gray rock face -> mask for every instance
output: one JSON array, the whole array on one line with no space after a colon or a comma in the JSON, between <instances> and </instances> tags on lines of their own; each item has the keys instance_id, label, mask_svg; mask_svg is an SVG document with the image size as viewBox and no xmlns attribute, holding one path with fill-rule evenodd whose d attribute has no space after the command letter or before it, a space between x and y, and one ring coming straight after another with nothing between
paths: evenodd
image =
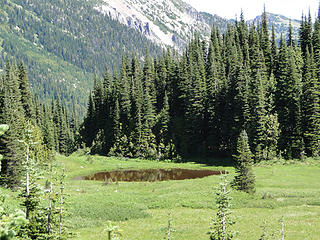
<instances>
[{"instance_id":1,"label":"gray rock face","mask_svg":"<svg viewBox=\"0 0 320 240\"><path fill-rule=\"evenodd\" d=\"M147 1L143 0L104 0L94 8L102 13L119 22L135 29L154 41L160 44L175 47L179 49L185 46L192 34L196 32L201 33L201 38L207 38L210 34L213 15L211 18L206 18L194 8L187 4L179 0L151 0Z\"/></svg>"},{"instance_id":2,"label":"gray rock face","mask_svg":"<svg viewBox=\"0 0 320 240\"><path fill-rule=\"evenodd\" d=\"M212 25L215 24L219 27L221 32L225 31L228 24L234 24L234 20L225 19L218 16L203 12L198 12L195 8L180 0L101 0L101 2L95 6L96 10L119 22L135 29L148 38L163 46L170 46L180 50L184 48L194 33L199 33L202 39L207 39L210 35ZM277 37L279 37L281 32L286 32L288 28L289 19L284 16L268 13L269 26L275 25ZM299 27L299 20L293 20L292 23L294 32L297 35ZM261 16L257 16L255 19L247 21L249 24L253 22L256 24L261 21Z\"/></svg>"}]
</instances>

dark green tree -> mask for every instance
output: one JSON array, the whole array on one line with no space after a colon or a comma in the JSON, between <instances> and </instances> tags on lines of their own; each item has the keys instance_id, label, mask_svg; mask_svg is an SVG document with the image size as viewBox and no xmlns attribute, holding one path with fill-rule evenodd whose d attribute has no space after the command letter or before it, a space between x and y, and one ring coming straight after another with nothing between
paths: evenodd
<instances>
[{"instance_id":1,"label":"dark green tree","mask_svg":"<svg viewBox=\"0 0 320 240\"><path fill-rule=\"evenodd\" d=\"M34 119L35 115L34 110L32 99L32 95L29 86L29 82L26 70L23 63L20 63L18 69L19 73L18 77L19 81L19 87L21 95L21 99L22 105L24 109L26 118L29 119Z\"/></svg>"},{"instance_id":2,"label":"dark green tree","mask_svg":"<svg viewBox=\"0 0 320 240\"><path fill-rule=\"evenodd\" d=\"M237 151L234 157L236 171L236 175L232 183L233 187L238 190L246 192L251 194L255 192L255 177L252 168L253 160L252 158L253 156L250 150L247 133L244 129L240 134L237 143Z\"/></svg>"},{"instance_id":3,"label":"dark green tree","mask_svg":"<svg viewBox=\"0 0 320 240\"><path fill-rule=\"evenodd\" d=\"M15 187L19 184L21 176L23 149L22 145L17 141L24 131L25 120L24 111L21 100L21 95L19 87L18 70L16 65L8 62L6 66L5 73L2 77L1 99L0 116L1 122L8 124L10 128L0 140L2 158L1 165L0 184L6 186Z\"/></svg>"},{"instance_id":4,"label":"dark green tree","mask_svg":"<svg viewBox=\"0 0 320 240\"><path fill-rule=\"evenodd\" d=\"M305 61L303 77L302 108L302 121L303 137L305 145L305 150L307 155L315 157L319 155L320 147L320 96L319 83L316 76L316 66L313 59L313 53L309 54L309 51L307 50Z\"/></svg>"}]
</instances>

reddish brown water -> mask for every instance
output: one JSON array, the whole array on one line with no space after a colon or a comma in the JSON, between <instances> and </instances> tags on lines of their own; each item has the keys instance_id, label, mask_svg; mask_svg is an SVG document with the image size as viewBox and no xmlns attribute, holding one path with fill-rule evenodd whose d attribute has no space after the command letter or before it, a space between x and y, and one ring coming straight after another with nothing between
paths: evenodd
<instances>
[{"instance_id":1,"label":"reddish brown water","mask_svg":"<svg viewBox=\"0 0 320 240\"><path fill-rule=\"evenodd\" d=\"M78 178L76 179L86 180L107 181L118 182L116 181L137 182L144 182L148 181L151 182L156 181L179 180L201 178L213 175L219 175L227 173L226 171L201 170L183 169L145 169L141 170L123 170L104 172L99 172L92 175Z\"/></svg>"}]
</instances>

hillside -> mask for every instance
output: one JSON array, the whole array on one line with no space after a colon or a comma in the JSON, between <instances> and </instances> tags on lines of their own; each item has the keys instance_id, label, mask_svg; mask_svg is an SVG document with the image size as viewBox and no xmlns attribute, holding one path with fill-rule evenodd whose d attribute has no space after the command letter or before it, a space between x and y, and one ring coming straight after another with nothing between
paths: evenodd
<instances>
[{"instance_id":1,"label":"hillside","mask_svg":"<svg viewBox=\"0 0 320 240\"><path fill-rule=\"evenodd\" d=\"M267 13L267 17L269 24L269 30L271 31L273 25L274 27L277 39L280 39L281 33L286 35L287 31L288 33L288 28L290 20L290 19L285 16L277 14L269 13ZM298 39L300 25L301 21L295 19L291 19L291 22L294 35L295 38ZM258 16L252 20L248 21L250 23L254 22L256 25L261 22L262 19L260 14L260 16Z\"/></svg>"},{"instance_id":2,"label":"hillside","mask_svg":"<svg viewBox=\"0 0 320 240\"><path fill-rule=\"evenodd\" d=\"M92 84L92 73L103 74L106 66L117 69L123 54L134 52L140 59L144 54L144 49L147 44L152 55L159 51L159 47L134 30L125 26L94 10L94 1L50 1L32 0L28 1L16 0L1 0L0 23L0 69L4 68L6 59L16 58L23 61L28 68L33 91L43 99L49 101L59 93L67 104L71 107L73 102L82 115L85 110L85 102Z\"/></svg>"},{"instance_id":3,"label":"hillside","mask_svg":"<svg viewBox=\"0 0 320 240\"><path fill-rule=\"evenodd\" d=\"M138 0L123 0L119 1L91 0L87 1L59 0L50 1L34 0L0 0L1 5L0 14L0 72L4 67L6 60L15 58L24 62L28 69L33 92L37 94L44 101L50 101L59 94L71 110L73 103L82 117L86 109L86 101L92 86L93 73L97 73L99 77L104 73L106 65L109 69L118 70L123 54L135 52L139 60L143 58L146 45L152 57L161 51L161 48L169 46L179 50L184 49L193 33L200 33L202 39L209 37L211 26L214 24L218 26L221 32L225 32L228 24L233 24L235 20L228 20L215 15L198 11L182 1L164 0L154 0L150 1ZM270 26L274 24L277 35L286 30L289 19L279 15L269 14ZM294 32L297 34L299 26L299 21L293 21ZM260 17L256 17L253 22L259 22Z\"/></svg>"},{"instance_id":4,"label":"hillside","mask_svg":"<svg viewBox=\"0 0 320 240\"><path fill-rule=\"evenodd\" d=\"M179 49L184 48L190 37L194 33L199 33L204 37L208 37L210 33L212 24L217 24L223 32L226 30L227 24L231 22L216 15L212 15L207 13L199 12L191 6L180 0L154 0L150 1L140 0L110 0L112 1L102 0L94 8L103 13L120 22L140 32L152 40L162 45L166 45L173 46Z\"/></svg>"}]
</instances>

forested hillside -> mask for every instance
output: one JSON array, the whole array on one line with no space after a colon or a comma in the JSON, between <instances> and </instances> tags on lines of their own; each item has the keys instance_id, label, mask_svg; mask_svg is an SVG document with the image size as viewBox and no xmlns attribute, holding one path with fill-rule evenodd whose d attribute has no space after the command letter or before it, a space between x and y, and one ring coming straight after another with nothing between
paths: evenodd
<instances>
[{"instance_id":1,"label":"forested hillside","mask_svg":"<svg viewBox=\"0 0 320 240\"><path fill-rule=\"evenodd\" d=\"M162 38L155 42L148 40L148 35L141 30L149 26L152 22L165 32L170 29L169 41L175 40L180 49L184 48L191 33L197 31L203 36L208 36L212 23L217 24L219 29L225 32L228 23L234 24L234 20L228 20L215 15L199 12L182 2L176 3L174 5L178 10L163 8L160 12L164 12L166 17L160 21L159 9L155 7L141 14L146 14L148 21L142 26L139 19L131 24L136 28L122 23L115 17L100 11L97 7L101 5L103 1L92 0L88 1L57 0L49 1L31 0L27 1L19 0L0 0L0 70L4 68L6 60L15 58L24 62L29 75L32 91L38 95L41 100L48 102L59 95L70 111L75 106L76 110L80 116L84 116L86 99L93 84L93 76L95 72L99 77L104 73L106 65L111 71L119 69L122 55L126 53L135 53L140 62L143 58L145 46L148 46L151 57L162 52L161 48L165 43ZM270 14L269 19L274 24L277 35L283 30L287 20L281 17ZM140 9L141 2L132 2L132 7ZM185 14L191 22L183 22ZM293 29L296 30L297 21L294 21ZM151 16L148 12L152 12Z\"/></svg>"},{"instance_id":2,"label":"forested hillside","mask_svg":"<svg viewBox=\"0 0 320 240\"><path fill-rule=\"evenodd\" d=\"M266 13L263 13L261 24L248 26L242 16L239 22L230 26L224 35L214 26L209 42L202 42L196 35L181 57L169 51L153 60L146 51L144 63L142 67L136 57L123 57L120 75L106 72L103 81L96 77L93 91L89 99L87 115L81 129L81 133L83 140L93 153L130 157L143 157L156 159L199 156L231 156L235 151L237 138L242 130L247 131L251 150L256 161L267 160L282 156L288 159L319 155L320 147L319 71L320 61L320 17L313 26L311 16L305 17L301 25L299 41L293 39L292 26L289 26L288 36L282 35L279 46L273 30L270 37Z\"/></svg>"},{"instance_id":3,"label":"forested hillside","mask_svg":"<svg viewBox=\"0 0 320 240\"><path fill-rule=\"evenodd\" d=\"M160 48L148 40L138 32L110 19L109 17L99 13L93 9L95 1L43 1L33 0L29 1L13 0L1 0L0 17L0 68L4 68L6 59L16 58L24 62L29 73L33 92L37 94L40 98L48 102L60 94L63 101L71 111L74 102L77 110L82 116L85 110L85 97L89 94L88 90L92 85L93 73L102 74L107 66L116 70L120 64L121 56L124 52L135 52L140 59L147 44L153 56Z\"/></svg>"}]
</instances>

